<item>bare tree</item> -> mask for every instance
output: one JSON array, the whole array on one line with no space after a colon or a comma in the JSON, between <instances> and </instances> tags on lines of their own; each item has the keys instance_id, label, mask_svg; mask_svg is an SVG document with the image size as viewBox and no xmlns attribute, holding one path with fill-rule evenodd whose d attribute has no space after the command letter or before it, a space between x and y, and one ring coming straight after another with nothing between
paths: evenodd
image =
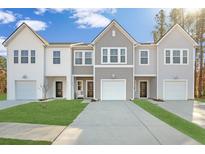
<instances>
[{"instance_id":1,"label":"bare tree","mask_svg":"<svg viewBox=\"0 0 205 154\"><path fill-rule=\"evenodd\" d=\"M47 94L49 90L49 86L47 80L44 82L45 83L40 86L40 87L43 93L43 99L47 99Z\"/></svg>"}]
</instances>

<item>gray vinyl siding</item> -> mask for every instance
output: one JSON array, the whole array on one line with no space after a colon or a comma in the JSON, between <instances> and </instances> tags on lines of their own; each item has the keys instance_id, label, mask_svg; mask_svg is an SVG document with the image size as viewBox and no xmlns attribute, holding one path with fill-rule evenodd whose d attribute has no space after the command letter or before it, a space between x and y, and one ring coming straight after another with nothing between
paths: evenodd
<instances>
[{"instance_id":1,"label":"gray vinyl siding","mask_svg":"<svg viewBox=\"0 0 205 154\"><path fill-rule=\"evenodd\" d=\"M137 46L135 49L135 74L156 74L157 72L157 48L154 46ZM138 50L149 50L149 65L139 65L139 63L140 51Z\"/></svg>"},{"instance_id":2,"label":"gray vinyl siding","mask_svg":"<svg viewBox=\"0 0 205 154\"><path fill-rule=\"evenodd\" d=\"M194 78L193 76L194 72L193 64L194 66L193 53L193 46L191 42L181 33L178 32L180 31L172 31L172 33L170 33L166 36L159 45L158 48L158 63L159 61L158 70L159 68L158 75L158 95L159 99L163 99L163 80L168 79L172 79L176 78L180 79L184 79L188 80L188 99L193 99L194 97ZM167 48L174 48L189 49L189 64L187 65L165 65L164 62L164 49L166 49Z\"/></svg>"},{"instance_id":3,"label":"gray vinyl siding","mask_svg":"<svg viewBox=\"0 0 205 154\"><path fill-rule=\"evenodd\" d=\"M96 65L100 65L101 63L101 48L104 47L126 47L127 49L127 63L128 65L132 65L133 63L133 43L123 34L114 26L112 26L95 44L95 63ZM112 30L115 30L116 34L116 35L114 38L112 35ZM118 65L120 64L115 64Z\"/></svg>"},{"instance_id":4,"label":"gray vinyl siding","mask_svg":"<svg viewBox=\"0 0 205 154\"><path fill-rule=\"evenodd\" d=\"M91 77L75 77L74 80L74 95L76 99L76 94L77 84L77 80L83 80L83 93L86 98L86 88L87 88L86 84L86 80L93 80L93 78Z\"/></svg>"},{"instance_id":5,"label":"gray vinyl siding","mask_svg":"<svg viewBox=\"0 0 205 154\"><path fill-rule=\"evenodd\" d=\"M151 98L156 98L157 84L157 82L156 77L135 77L135 89L134 87L135 91L135 98L139 98L140 91L139 90L139 80L148 80L148 97Z\"/></svg>"},{"instance_id":6,"label":"gray vinyl siding","mask_svg":"<svg viewBox=\"0 0 205 154\"><path fill-rule=\"evenodd\" d=\"M112 79L112 74L115 74L117 80L118 79L126 79L126 99L129 100L131 98L133 98L133 68L97 68L95 71L95 91L96 91L95 95L97 99L99 99L101 98L100 93L101 95L101 79Z\"/></svg>"}]
</instances>

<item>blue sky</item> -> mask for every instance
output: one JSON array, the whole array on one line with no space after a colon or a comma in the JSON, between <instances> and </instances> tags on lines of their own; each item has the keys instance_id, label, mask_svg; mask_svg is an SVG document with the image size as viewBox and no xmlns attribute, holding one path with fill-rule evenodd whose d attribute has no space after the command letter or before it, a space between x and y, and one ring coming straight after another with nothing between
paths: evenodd
<instances>
[{"instance_id":1,"label":"blue sky","mask_svg":"<svg viewBox=\"0 0 205 154\"><path fill-rule=\"evenodd\" d=\"M149 42L153 40L151 31L152 32L154 25L154 18L155 14L160 10L158 9L145 9L139 8L141 9L0 9L0 40L1 42L7 37L15 30L17 26L24 22L28 24L49 42L90 42L109 22L113 19L117 20L137 41L142 42ZM1 45L0 50L1 54L6 51Z\"/></svg>"}]
</instances>

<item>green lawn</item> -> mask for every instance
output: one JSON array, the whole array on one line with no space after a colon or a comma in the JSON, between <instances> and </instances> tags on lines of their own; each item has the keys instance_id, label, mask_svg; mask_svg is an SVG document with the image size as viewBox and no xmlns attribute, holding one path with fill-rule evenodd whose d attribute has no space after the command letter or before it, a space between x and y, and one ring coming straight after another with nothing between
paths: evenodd
<instances>
[{"instance_id":1,"label":"green lawn","mask_svg":"<svg viewBox=\"0 0 205 154\"><path fill-rule=\"evenodd\" d=\"M49 145L53 143L46 141L38 141L24 140L10 139L4 138L0 138L0 145Z\"/></svg>"},{"instance_id":2,"label":"green lawn","mask_svg":"<svg viewBox=\"0 0 205 154\"><path fill-rule=\"evenodd\" d=\"M153 104L146 100L134 100L135 105L136 104L145 110L161 120L185 134L191 137L197 141L202 144L205 144L205 129L202 128L197 125L186 120L170 112L169 112L162 108L157 105Z\"/></svg>"},{"instance_id":3,"label":"green lawn","mask_svg":"<svg viewBox=\"0 0 205 154\"><path fill-rule=\"evenodd\" d=\"M199 98L194 99L201 103L205 103L205 96L204 96L200 98Z\"/></svg>"},{"instance_id":4,"label":"green lawn","mask_svg":"<svg viewBox=\"0 0 205 154\"><path fill-rule=\"evenodd\" d=\"M0 93L0 102L2 100L6 100L6 93Z\"/></svg>"},{"instance_id":5,"label":"green lawn","mask_svg":"<svg viewBox=\"0 0 205 154\"><path fill-rule=\"evenodd\" d=\"M73 122L73 121L79 114L87 105L88 104L82 103L81 104L82 100L52 100L54 101L44 102L34 102L27 104L21 105L14 107L2 110L0 110L0 122L10 122L29 123L40 124L61 125L68 125Z\"/></svg>"}]
</instances>

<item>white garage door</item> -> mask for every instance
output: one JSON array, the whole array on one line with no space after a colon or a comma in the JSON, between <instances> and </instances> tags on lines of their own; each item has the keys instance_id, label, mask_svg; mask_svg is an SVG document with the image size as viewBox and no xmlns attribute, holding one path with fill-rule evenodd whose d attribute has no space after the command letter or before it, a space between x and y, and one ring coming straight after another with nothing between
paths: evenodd
<instances>
[{"instance_id":1,"label":"white garage door","mask_svg":"<svg viewBox=\"0 0 205 154\"><path fill-rule=\"evenodd\" d=\"M34 81L16 81L16 99L34 99L38 98L36 96L36 82Z\"/></svg>"},{"instance_id":2,"label":"white garage door","mask_svg":"<svg viewBox=\"0 0 205 154\"><path fill-rule=\"evenodd\" d=\"M102 100L126 100L126 84L125 80L102 80L101 86L102 90L101 96Z\"/></svg>"},{"instance_id":3,"label":"white garage door","mask_svg":"<svg viewBox=\"0 0 205 154\"><path fill-rule=\"evenodd\" d=\"M186 100L187 98L186 94L187 90L187 85L186 81L165 81L165 94L164 92L165 98L164 96L165 100Z\"/></svg>"}]
</instances>

